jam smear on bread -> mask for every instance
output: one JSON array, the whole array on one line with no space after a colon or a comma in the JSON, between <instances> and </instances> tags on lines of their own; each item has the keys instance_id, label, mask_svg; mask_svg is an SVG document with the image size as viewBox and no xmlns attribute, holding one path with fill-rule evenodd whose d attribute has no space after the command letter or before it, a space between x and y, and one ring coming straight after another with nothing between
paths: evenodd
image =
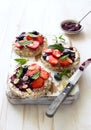
<instances>
[{"instance_id":1,"label":"jam smear on bread","mask_svg":"<svg viewBox=\"0 0 91 130\"><path fill-rule=\"evenodd\" d=\"M42 88L44 85L44 84L46 81L50 76L50 74L40 66L35 63L34 64L22 66L17 68L15 71L15 72L10 78L10 82L14 85L21 91L26 91L26 89L30 88L31 90L36 89ZM20 72L20 76L19 74Z\"/></svg>"}]
</instances>

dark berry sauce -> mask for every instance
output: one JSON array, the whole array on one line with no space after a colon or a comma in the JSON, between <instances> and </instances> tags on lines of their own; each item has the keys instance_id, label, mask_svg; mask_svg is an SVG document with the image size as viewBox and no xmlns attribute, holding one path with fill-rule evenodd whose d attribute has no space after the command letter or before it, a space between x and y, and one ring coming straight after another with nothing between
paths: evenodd
<instances>
[{"instance_id":1,"label":"dark berry sauce","mask_svg":"<svg viewBox=\"0 0 91 130\"><path fill-rule=\"evenodd\" d=\"M26 74L26 72L28 68L28 66L24 66L23 69L21 76L20 75L19 80L16 84L14 83L15 79L19 78L17 76L17 75L20 68L19 66L16 70L16 73L10 77L11 83L13 84L18 88L20 88L18 89L24 92L26 91L26 88L24 88L21 86L25 85L29 86L27 88L31 88L32 90L32 85L31 85L34 80L34 78L33 80L31 76L28 76L28 79L24 81L23 76L27 75Z\"/></svg>"},{"instance_id":2,"label":"dark berry sauce","mask_svg":"<svg viewBox=\"0 0 91 130\"><path fill-rule=\"evenodd\" d=\"M81 26L82 25L75 23L77 22L71 21L65 21L61 26L64 30L69 31L76 31L80 30Z\"/></svg>"}]
</instances>

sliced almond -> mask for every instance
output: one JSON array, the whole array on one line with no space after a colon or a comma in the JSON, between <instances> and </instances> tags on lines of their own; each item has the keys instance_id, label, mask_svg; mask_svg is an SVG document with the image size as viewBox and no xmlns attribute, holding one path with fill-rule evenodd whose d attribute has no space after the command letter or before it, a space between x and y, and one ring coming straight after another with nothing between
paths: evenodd
<instances>
[{"instance_id":1,"label":"sliced almond","mask_svg":"<svg viewBox=\"0 0 91 130\"><path fill-rule=\"evenodd\" d=\"M29 66L28 69L30 70L34 70L35 68L35 66Z\"/></svg>"},{"instance_id":2,"label":"sliced almond","mask_svg":"<svg viewBox=\"0 0 91 130\"><path fill-rule=\"evenodd\" d=\"M16 84L20 81L19 80L17 77L14 81L14 84Z\"/></svg>"},{"instance_id":3,"label":"sliced almond","mask_svg":"<svg viewBox=\"0 0 91 130\"><path fill-rule=\"evenodd\" d=\"M29 85L23 85L22 88L26 89L28 86Z\"/></svg>"}]
</instances>

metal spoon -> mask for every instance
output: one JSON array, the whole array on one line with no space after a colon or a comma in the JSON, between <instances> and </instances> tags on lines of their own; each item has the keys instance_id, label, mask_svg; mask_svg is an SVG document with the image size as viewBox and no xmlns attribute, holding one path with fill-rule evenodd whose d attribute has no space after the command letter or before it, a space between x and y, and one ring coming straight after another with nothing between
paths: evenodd
<instances>
[{"instance_id":1,"label":"metal spoon","mask_svg":"<svg viewBox=\"0 0 91 130\"><path fill-rule=\"evenodd\" d=\"M90 11L84 15L81 19L81 20L76 23L76 26L78 26L85 17L90 13L91 13L91 11Z\"/></svg>"}]
</instances>

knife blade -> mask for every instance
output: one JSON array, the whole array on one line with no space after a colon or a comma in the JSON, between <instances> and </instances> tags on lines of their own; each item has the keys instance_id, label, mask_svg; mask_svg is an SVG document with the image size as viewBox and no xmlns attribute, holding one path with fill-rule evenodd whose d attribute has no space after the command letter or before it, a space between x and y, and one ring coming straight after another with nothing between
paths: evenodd
<instances>
[{"instance_id":1,"label":"knife blade","mask_svg":"<svg viewBox=\"0 0 91 130\"><path fill-rule=\"evenodd\" d=\"M77 82L83 73L86 68L91 62L91 58L88 59L80 65L80 66L77 70L72 76L69 80L67 85L66 85L62 91L54 100L51 104L47 109L46 114L48 117L53 117L57 110L60 105L61 103L62 105L62 103L71 91L74 87Z\"/></svg>"}]
</instances>

